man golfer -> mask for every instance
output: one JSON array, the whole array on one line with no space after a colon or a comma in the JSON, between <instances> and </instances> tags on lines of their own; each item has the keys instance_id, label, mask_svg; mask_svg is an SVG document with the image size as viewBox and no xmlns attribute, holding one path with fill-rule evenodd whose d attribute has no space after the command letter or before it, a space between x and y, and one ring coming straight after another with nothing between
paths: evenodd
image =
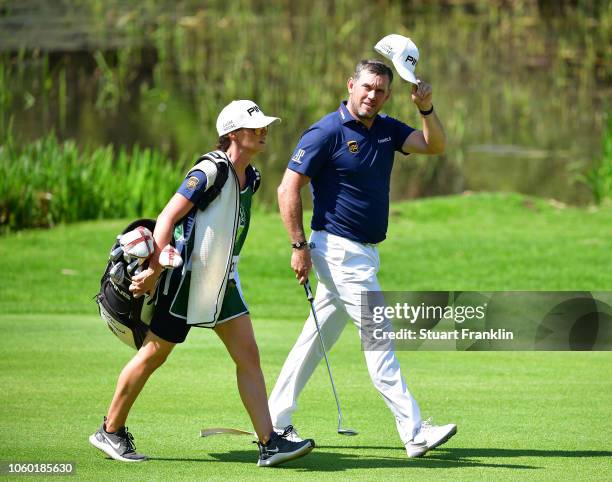
<instances>
[{"instance_id":1,"label":"man golfer","mask_svg":"<svg viewBox=\"0 0 612 482\"><path fill-rule=\"evenodd\" d=\"M329 348L336 342L349 317L359 329L361 321L361 291L381 291L377 276L379 265L378 244L385 239L388 222L390 179L395 150L404 153L439 154L444 151L445 137L442 126L433 107L431 85L413 78L412 99L421 113L423 128L418 131L394 118L378 114L390 96L393 73L387 65L377 60L362 60L357 65L353 75L348 81L348 100L341 103L337 110L325 116L305 131L298 143L278 190L281 216L292 242L291 266L300 283L304 283L313 264L319 281L314 303L325 347ZM446 441L456 433L456 425L435 426L421 420L419 406L408 390L393 349L385 351L363 351L371 379L395 417L398 431L409 457L418 457ZM312 314L306 322L302 332L287 358L268 401L274 427L279 431L288 428L297 405L297 398L322 358L322 354ZM301 189L310 182L312 187L314 207L310 245L306 240L303 224ZM299 440L297 433L291 426L293 440Z\"/></svg>"}]
</instances>

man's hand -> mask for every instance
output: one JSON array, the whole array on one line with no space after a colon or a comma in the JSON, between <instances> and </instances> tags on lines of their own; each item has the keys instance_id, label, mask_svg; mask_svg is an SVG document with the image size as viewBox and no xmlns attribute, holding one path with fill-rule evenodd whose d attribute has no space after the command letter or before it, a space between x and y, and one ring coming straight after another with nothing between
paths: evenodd
<instances>
[{"instance_id":1,"label":"man's hand","mask_svg":"<svg viewBox=\"0 0 612 482\"><path fill-rule=\"evenodd\" d=\"M433 155L444 154L446 139L442 125L436 113L433 109L432 96L432 89L430 84L417 79L418 85L412 85L412 100L421 112L423 126L422 130L415 130L410 133L403 143L401 150L405 153L417 153Z\"/></svg>"},{"instance_id":2,"label":"man's hand","mask_svg":"<svg viewBox=\"0 0 612 482\"><path fill-rule=\"evenodd\" d=\"M289 235L292 244L307 239L303 227L303 214L300 190L311 180L307 176L288 169L287 169L281 183L278 188L278 200L281 217ZM308 246L305 246L301 249L293 249L291 260L291 268L293 269L300 284L304 284L307 278L312 265Z\"/></svg>"},{"instance_id":3,"label":"man's hand","mask_svg":"<svg viewBox=\"0 0 612 482\"><path fill-rule=\"evenodd\" d=\"M432 90L431 85L418 79L417 78L418 85L412 85L412 100L417 106L421 110L426 111L432 108Z\"/></svg>"},{"instance_id":4,"label":"man's hand","mask_svg":"<svg viewBox=\"0 0 612 482\"><path fill-rule=\"evenodd\" d=\"M309 273L312 267L312 264L309 247L306 247L302 249L293 249L291 260L291 266L296 274L296 278L300 284L304 284L308 278Z\"/></svg>"}]
</instances>

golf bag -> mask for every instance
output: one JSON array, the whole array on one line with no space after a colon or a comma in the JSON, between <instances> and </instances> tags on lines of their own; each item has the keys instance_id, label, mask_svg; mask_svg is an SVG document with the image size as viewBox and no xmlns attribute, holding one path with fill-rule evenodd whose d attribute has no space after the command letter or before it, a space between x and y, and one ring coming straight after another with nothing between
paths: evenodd
<instances>
[{"instance_id":1,"label":"golf bag","mask_svg":"<svg viewBox=\"0 0 612 482\"><path fill-rule=\"evenodd\" d=\"M96 297L100 315L107 324L112 333L129 346L136 349L141 347L149 327L153 310L154 297L145 297L135 298L129 290L131 279L129 273L125 272L120 279L110 277L110 272L117 263L124 263L122 255L119 259L113 260L112 255L108 262L100 283L100 290ZM153 232L155 227L155 221L151 219L140 219L131 223L123 230L122 234L129 232L139 226L143 226ZM118 236L111 249L111 253L115 252L120 246ZM145 262L143 268L147 267Z\"/></svg>"},{"instance_id":2,"label":"golf bag","mask_svg":"<svg viewBox=\"0 0 612 482\"><path fill-rule=\"evenodd\" d=\"M138 350L141 347L148 330L153 315L155 296L135 298L129 290L131 282L131 276L127 269L117 265L126 261L121 257L113 258L113 252L122 254L118 236L111 249L111 255L101 280L100 292L95 296L101 318L105 320L111 332L127 345ZM215 166L215 178L198 199L193 201L199 210L205 210L210 203L218 197L228 177L229 171L229 160L226 154L219 151L214 151L197 158L195 165L205 160L211 161ZM155 227L155 221L151 219L139 219L129 224L121 234L131 231L139 226L143 226L153 232ZM142 269L146 268L148 262L144 262ZM259 182L259 174L256 170L257 182Z\"/></svg>"}]
</instances>

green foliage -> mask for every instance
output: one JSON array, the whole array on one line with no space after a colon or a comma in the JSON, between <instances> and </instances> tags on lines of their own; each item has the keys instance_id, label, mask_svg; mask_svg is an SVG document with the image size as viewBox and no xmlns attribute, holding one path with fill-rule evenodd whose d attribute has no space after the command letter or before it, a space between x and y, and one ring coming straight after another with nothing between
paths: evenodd
<instances>
[{"instance_id":1,"label":"green foliage","mask_svg":"<svg viewBox=\"0 0 612 482\"><path fill-rule=\"evenodd\" d=\"M578 179L587 185L591 191L594 200L596 204L600 204L605 201L612 198L612 116L610 116L607 125L607 129L603 135L602 148L602 157L583 175L578 176Z\"/></svg>"},{"instance_id":2,"label":"green foliage","mask_svg":"<svg viewBox=\"0 0 612 482\"><path fill-rule=\"evenodd\" d=\"M180 174L187 168L183 161L178 166L158 151L135 146L130 152L122 148L117 152L112 146L80 149L74 141L59 142L55 135L51 134L46 137L31 143L20 144L9 134L0 150L0 229L5 231L33 227L50 227L56 224L91 219L107 219L157 215L176 189Z\"/></svg>"}]
</instances>

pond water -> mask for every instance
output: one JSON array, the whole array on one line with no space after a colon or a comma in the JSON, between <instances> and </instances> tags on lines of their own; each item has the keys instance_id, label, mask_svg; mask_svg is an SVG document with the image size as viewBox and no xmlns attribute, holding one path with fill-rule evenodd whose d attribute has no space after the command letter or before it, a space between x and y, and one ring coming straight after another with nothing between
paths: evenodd
<instances>
[{"instance_id":1,"label":"pond water","mask_svg":"<svg viewBox=\"0 0 612 482\"><path fill-rule=\"evenodd\" d=\"M399 199L472 190L517 191L579 204L591 200L587 189L576 182L574 177L601 155L602 135L611 87L609 13L605 2L560 2L534 1L500 2L453 1L437 2L287 0L271 2L250 0L156 2L24 0L0 3L0 139L9 132L23 142L54 132L62 138L74 138L82 145L152 146L177 158L190 158L210 148L216 140L214 125L218 109L234 98L253 98L266 113L282 117L284 121L270 131L267 153L258 161L265 175L263 198L272 204L276 185L302 131L324 114L335 109L346 93L346 81L359 58L377 57L372 46L387 33L398 33L411 37L421 50L417 74L433 85L435 106L448 134L447 154L439 157L410 156L396 159L391 197ZM408 85L398 78L385 112L419 128L420 118L410 99Z\"/></svg>"}]
</instances>

